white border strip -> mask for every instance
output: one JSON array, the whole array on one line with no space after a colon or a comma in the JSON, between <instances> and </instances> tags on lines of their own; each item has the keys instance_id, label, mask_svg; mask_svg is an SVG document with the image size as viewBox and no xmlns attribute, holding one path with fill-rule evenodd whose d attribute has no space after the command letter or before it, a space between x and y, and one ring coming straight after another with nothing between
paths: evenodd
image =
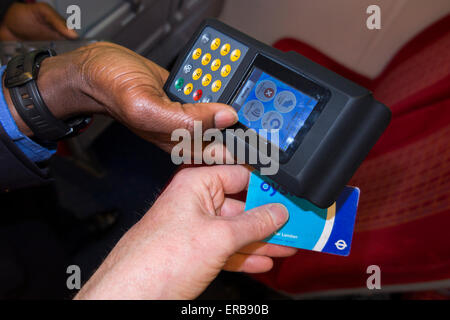
<instances>
[{"instance_id":1,"label":"white border strip","mask_svg":"<svg viewBox=\"0 0 450 320\"><path fill-rule=\"evenodd\" d=\"M399 292L418 291L445 289L450 288L450 279L445 279L445 280L425 282L421 282L409 284L387 285L378 290L370 290L367 288L362 287L358 288L342 289L314 292L302 294L292 294L281 290L277 290L277 291L294 299L301 299L322 298L335 296L350 295L358 294L363 295L373 295L385 293Z\"/></svg>"},{"instance_id":2,"label":"white border strip","mask_svg":"<svg viewBox=\"0 0 450 320\"><path fill-rule=\"evenodd\" d=\"M332 203L334 204L328 208L327 211L327 215L325 224L321 235L319 239L312 250L321 252L328 241L329 238L332 232L334 224L336 211L336 203Z\"/></svg>"}]
</instances>

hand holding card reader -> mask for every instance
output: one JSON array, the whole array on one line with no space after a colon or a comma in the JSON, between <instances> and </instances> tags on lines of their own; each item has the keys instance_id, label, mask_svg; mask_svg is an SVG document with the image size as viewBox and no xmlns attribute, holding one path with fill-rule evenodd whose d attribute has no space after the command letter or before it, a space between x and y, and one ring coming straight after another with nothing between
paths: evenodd
<instances>
[{"instance_id":1,"label":"hand holding card reader","mask_svg":"<svg viewBox=\"0 0 450 320\"><path fill-rule=\"evenodd\" d=\"M165 85L165 91L171 99L182 103L217 102L228 104L234 107L240 119L233 129L277 130L279 138L275 144L280 153L274 160L279 162L279 171L270 178L295 195L306 199L321 208L329 207L338 197L367 154L389 124L391 113L387 107L375 100L368 90L294 52L285 53L264 44L216 20L209 19L202 24L178 59ZM262 157L258 144L235 134L233 130L224 130L225 139L234 139L235 150L230 150L234 155L237 148L244 145L247 153L255 152ZM260 170L264 165L259 162L251 165ZM266 145L271 145L276 142L267 136Z\"/></svg>"}]
</instances>

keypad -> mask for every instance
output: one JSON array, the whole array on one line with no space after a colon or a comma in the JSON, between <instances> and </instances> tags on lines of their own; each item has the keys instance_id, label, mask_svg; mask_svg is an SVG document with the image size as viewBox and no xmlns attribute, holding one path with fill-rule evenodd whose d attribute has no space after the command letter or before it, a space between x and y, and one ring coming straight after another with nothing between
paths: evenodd
<instances>
[{"instance_id":1,"label":"keypad","mask_svg":"<svg viewBox=\"0 0 450 320\"><path fill-rule=\"evenodd\" d=\"M207 53L203 56L202 61L202 65L206 66L211 60L211 54L209 53Z\"/></svg>"},{"instance_id":2,"label":"keypad","mask_svg":"<svg viewBox=\"0 0 450 320\"><path fill-rule=\"evenodd\" d=\"M202 50L199 48L198 48L194 50L192 54L192 58L195 60L196 60L201 56Z\"/></svg>"},{"instance_id":3,"label":"keypad","mask_svg":"<svg viewBox=\"0 0 450 320\"><path fill-rule=\"evenodd\" d=\"M200 68L198 68L193 72L192 77L193 80L197 80L201 77L202 73L202 69Z\"/></svg>"},{"instance_id":4,"label":"keypad","mask_svg":"<svg viewBox=\"0 0 450 320\"><path fill-rule=\"evenodd\" d=\"M221 42L220 38L215 38L212 42L210 47L213 51L218 49L218 46L219 48Z\"/></svg>"},{"instance_id":5,"label":"keypad","mask_svg":"<svg viewBox=\"0 0 450 320\"><path fill-rule=\"evenodd\" d=\"M183 89L185 95L189 95L192 92L193 88L193 84L191 83L189 83L184 87L184 91Z\"/></svg>"},{"instance_id":6,"label":"keypad","mask_svg":"<svg viewBox=\"0 0 450 320\"><path fill-rule=\"evenodd\" d=\"M220 52L222 56L226 56L230 51L230 47L231 48L229 43L227 43L223 45Z\"/></svg>"},{"instance_id":7,"label":"keypad","mask_svg":"<svg viewBox=\"0 0 450 320\"><path fill-rule=\"evenodd\" d=\"M228 36L210 27L206 27L193 46L177 73L169 90L184 101L192 103L199 102L214 102L218 100L227 84L242 61L249 48Z\"/></svg>"},{"instance_id":8,"label":"keypad","mask_svg":"<svg viewBox=\"0 0 450 320\"><path fill-rule=\"evenodd\" d=\"M211 82L212 78L211 74L207 74L203 77L202 81L202 85L204 86L208 86Z\"/></svg>"},{"instance_id":9,"label":"keypad","mask_svg":"<svg viewBox=\"0 0 450 320\"><path fill-rule=\"evenodd\" d=\"M213 71L217 71L220 67L221 63L221 60L220 59L216 59L212 62L211 66L211 70Z\"/></svg>"},{"instance_id":10,"label":"keypad","mask_svg":"<svg viewBox=\"0 0 450 320\"><path fill-rule=\"evenodd\" d=\"M241 51L238 49L236 49L231 53L230 60L233 62L237 61L240 57L241 55Z\"/></svg>"},{"instance_id":11,"label":"keypad","mask_svg":"<svg viewBox=\"0 0 450 320\"><path fill-rule=\"evenodd\" d=\"M184 84L184 79L182 78L178 78L175 83L175 88L179 90L183 88Z\"/></svg>"},{"instance_id":12,"label":"keypad","mask_svg":"<svg viewBox=\"0 0 450 320\"><path fill-rule=\"evenodd\" d=\"M202 95L202 90L200 89L198 90L196 90L193 95L193 99L196 101L200 100L200 99Z\"/></svg>"},{"instance_id":13,"label":"keypad","mask_svg":"<svg viewBox=\"0 0 450 320\"><path fill-rule=\"evenodd\" d=\"M215 92L219 91L222 85L221 80L218 80L214 81L211 87L212 91Z\"/></svg>"},{"instance_id":14,"label":"keypad","mask_svg":"<svg viewBox=\"0 0 450 320\"><path fill-rule=\"evenodd\" d=\"M228 63L227 65L223 66L221 70L221 75L222 77L226 77L230 74L231 70L231 67Z\"/></svg>"}]
</instances>

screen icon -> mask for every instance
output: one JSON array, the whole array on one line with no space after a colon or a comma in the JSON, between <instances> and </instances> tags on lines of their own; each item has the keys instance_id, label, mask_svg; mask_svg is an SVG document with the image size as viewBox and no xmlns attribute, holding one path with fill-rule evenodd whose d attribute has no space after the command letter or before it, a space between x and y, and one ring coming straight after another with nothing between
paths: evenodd
<instances>
[{"instance_id":1,"label":"screen icon","mask_svg":"<svg viewBox=\"0 0 450 320\"><path fill-rule=\"evenodd\" d=\"M277 95L274 100L274 105L277 110L282 113L287 113L291 111L296 106L297 102L295 95L290 91L285 90L287 91L283 91L278 94Z\"/></svg>"},{"instance_id":2,"label":"screen icon","mask_svg":"<svg viewBox=\"0 0 450 320\"><path fill-rule=\"evenodd\" d=\"M244 105L243 114L246 119L251 122L259 120L263 115L264 113L264 106L260 101L256 100L251 100Z\"/></svg>"},{"instance_id":3,"label":"screen icon","mask_svg":"<svg viewBox=\"0 0 450 320\"><path fill-rule=\"evenodd\" d=\"M265 113L261 121L262 126L264 129L271 130L276 130L280 129L283 125L283 117L279 112L273 111L272 111Z\"/></svg>"},{"instance_id":4,"label":"screen icon","mask_svg":"<svg viewBox=\"0 0 450 320\"><path fill-rule=\"evenodd\" d=\"M255 94L258 99L264 102L267 102L273 99L276 93L277 89L275 83L269 80L264 80L258 84L255 90Z\"/></svg>"}]
</instances>

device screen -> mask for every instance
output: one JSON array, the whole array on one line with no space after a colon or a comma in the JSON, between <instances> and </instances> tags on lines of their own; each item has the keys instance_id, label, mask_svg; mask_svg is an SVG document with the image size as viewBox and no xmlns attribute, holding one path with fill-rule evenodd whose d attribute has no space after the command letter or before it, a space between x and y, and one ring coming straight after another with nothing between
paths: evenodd
<instances>
[{"instance_id":1,"label":"device screen","mask_svg":"<svg viewBox=\"0 0 450 320\"><path fill-rule=\"evenodd\" d=\"M259 129L274 130L278 130L279 136L279 141L274 141L273 137L269 134L268 135L270 142L276 145L281 150L286 151L293 142L317 104L318 100L294 88L275 77L265 72L257 67L253 67L247 79L238 93L232 105L238 114L240 123L247 127L258 131Z\"/></svg>"}]
</instances>

